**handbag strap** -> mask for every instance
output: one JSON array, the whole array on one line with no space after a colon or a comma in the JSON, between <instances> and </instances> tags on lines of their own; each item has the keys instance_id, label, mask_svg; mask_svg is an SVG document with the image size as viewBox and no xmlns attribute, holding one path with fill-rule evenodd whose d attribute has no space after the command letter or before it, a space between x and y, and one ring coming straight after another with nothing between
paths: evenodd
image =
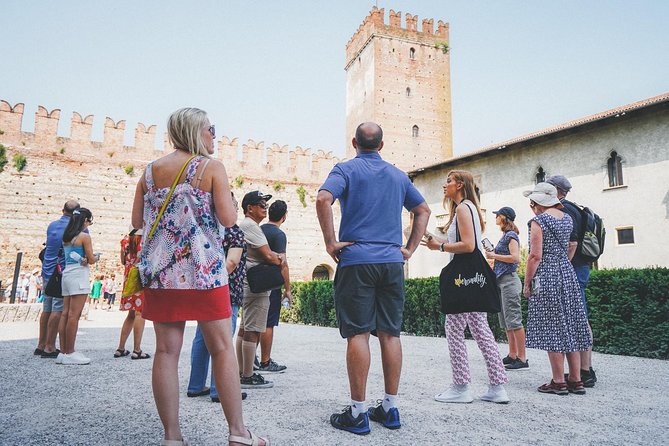
<instances>
[{"instance_id":1,"label":"handbag strap","mask_svg":"<svg viewBox=\"0 0 669 446\"><path fill-rule=\"evenodd\" d=\"M175 188L179 180L188 164L197 156L195 154L189 158L185 162L174 180L162 206L158 215L157 216L147 237L147 242L151 239L164 212L167 206Z\"/></svg>"},{"instance_id":2,"label":"handbag strap","mask_svg":"<svg viewBox=\"0 0 669 446\"><path fill-rule=\"evenodd\" d=\"M476 234L476 227L475 225L473 212L471 208L468 204L464 203L469 210L472 217L472 222L475 240L475 244L474 249L472 253L477 251L474 250L478 249L478 242ZM457 215L455 220L456 228L456 242L462 241L461 240L460 234L459 232L457 220ZM460 203L463 204L463 202Z\"/></svg>"}]
</instances>

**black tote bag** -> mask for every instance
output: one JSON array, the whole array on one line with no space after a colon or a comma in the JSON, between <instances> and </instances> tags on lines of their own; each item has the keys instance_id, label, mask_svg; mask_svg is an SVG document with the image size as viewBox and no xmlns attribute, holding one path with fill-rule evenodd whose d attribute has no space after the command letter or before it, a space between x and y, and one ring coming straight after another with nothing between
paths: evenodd
<instances>
[{"instance_id":1,"label":"black tote bag","mask_svg":"<svg viewBox=\"0 0 669 446\"><path fill-rule=\"evenodd\" d=\"M278 265L259 264L249 269L246 273L247 280L251 292L258 293L281 288L284 284L284 280L281 273L281 269Z\"/></svg>"},{"instance_id":2,"label":"black tote bag","mask_svg":"<svg viewBox=\"0 0 669 446\"><path fill-rule=\"evenodd\" d=\"M495 275L478 247L479 242L476 237L476 232L474 227L475 241L474 250L470 253L454 254L453 259L442 269L439 282L442 314L454 314L470 312L482 312L497 313L501 311L500 295ZM460 234L456 223L456 240L460 242ZM467 206L472 214L472 223L474 216L471 207Z\"/></svg>"}]
</instances>

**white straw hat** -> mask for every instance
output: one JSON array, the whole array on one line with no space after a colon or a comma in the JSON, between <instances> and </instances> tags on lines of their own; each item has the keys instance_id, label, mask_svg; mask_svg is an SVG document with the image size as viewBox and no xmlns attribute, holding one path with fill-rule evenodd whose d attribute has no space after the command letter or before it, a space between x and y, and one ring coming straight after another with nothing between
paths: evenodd
<instances>
[{"instance_id":1,"label":"white straw hat","mask_svg":"<svg viewBox=\"0 0 669 446\"><path fill-rule=\"evenodd\" d=\"M556 187L550 184L545 182L541 182L536 184L535 188L531 191L524 191L523 195L539 205L546 207L551 207L561 203L557 197L557 191Z\"/></svg>"}]
</instances>

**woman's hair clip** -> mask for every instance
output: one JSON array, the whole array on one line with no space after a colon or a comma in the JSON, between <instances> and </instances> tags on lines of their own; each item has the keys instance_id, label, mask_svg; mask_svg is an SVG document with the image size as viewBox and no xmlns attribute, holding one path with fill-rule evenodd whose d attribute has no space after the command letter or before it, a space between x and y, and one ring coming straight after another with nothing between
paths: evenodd
<instances>
[{"instance_id":1,"label":"woman's hair clip","mask_svg":"<svg viewBox=\"0 0 669 446\"><path fill-rule=\"evenodd\" d=\"M80 215L80 213L81 213L79 209L75 209L72 213L74 215Z\"/></svg>"}]
</instances>

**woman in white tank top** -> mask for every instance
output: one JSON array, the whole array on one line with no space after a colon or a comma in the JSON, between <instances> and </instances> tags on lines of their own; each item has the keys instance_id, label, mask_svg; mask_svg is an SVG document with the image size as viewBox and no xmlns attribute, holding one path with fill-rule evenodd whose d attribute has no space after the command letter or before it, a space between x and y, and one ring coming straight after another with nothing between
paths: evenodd
<instances>
[{"instance_id":1,"label":"woman in white tank top","mask_svg":"<svg viewBox=\"0 0 669 446\"><path fill-rule=\"evenodd\" d=\"M452 368L453 384L445 391L435 396L436 401L452 403L469 403L473 401L470 389L471 378L464 332L468 326L485 360L489 379L489 387L487 392L479 397L483 400L498 403L508 403L509 399L503 385L508 381L498 346L490 329L485 312L446 314L445 326ZM454 170L450 172L444 185L444 203L449 208L449 221L447 225L447 238L444 239L428 233L424 238L422 244L432 250L438 250L449 254L449 262L454 254L473 252L475 247L483 251L481 246L475 246L477 240L481 241L484 225L475 190L475 185L471 172ZM456 227L460 234L461 240L456 243Z\"/></svg>"}]
</instances>

